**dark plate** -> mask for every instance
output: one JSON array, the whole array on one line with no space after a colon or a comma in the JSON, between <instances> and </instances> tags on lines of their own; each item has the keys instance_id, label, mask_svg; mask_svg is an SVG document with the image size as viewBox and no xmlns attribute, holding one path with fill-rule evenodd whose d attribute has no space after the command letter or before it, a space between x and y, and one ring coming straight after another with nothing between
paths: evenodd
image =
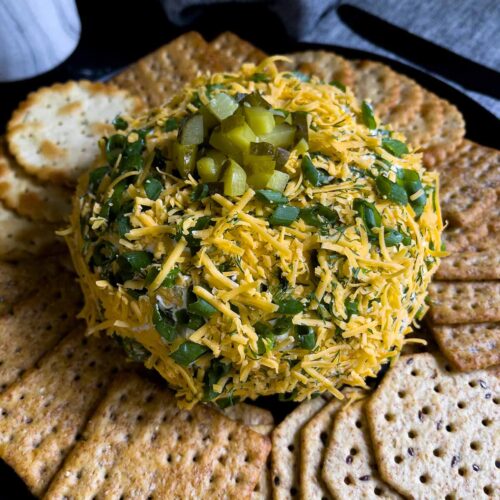
<instances>
[{"instance_id":1,"label":"dark plate","mask_svg":"<svg viewBox=\"0 0 500 500\"><path fill-rule=\"evenodd\" d=\"M409 76L431 91L455 104L463 114L467 124L467 137L479 143L493 147L499 147L500 127L499 120L490 112L463 93L440 80L415 68L391 59L364 51L333 45L296 43L285 38L276 37L272 41L265 39L260 43L252 37L248 37L257 45L261 47L269 53L280 53L307 50L332 50L350 59L370 59L380 61L390 65L393 69ZM60 68L47 75L19 84L0 84L0 117L7 119L11 111L26 94L42 85L49 85L54 82L71 78L81 78L82 74L69 72ZM0 499L17 500L30 499L34 498L27 490L24 484L8 466L0 460L0 481L2 485L0 492ZM260 398L257 404L272 410L278 422L296 405L288 402L278 402L277 398ZM95 79L106 80L110 76L104 76L97 71L94 75ZM206 33L201 29L202 33L209 39L213 37L213 33ZM0 131L5 126L1 124ZM142 54L136 54L137 58Z\"/></svg>"}]
</instances>

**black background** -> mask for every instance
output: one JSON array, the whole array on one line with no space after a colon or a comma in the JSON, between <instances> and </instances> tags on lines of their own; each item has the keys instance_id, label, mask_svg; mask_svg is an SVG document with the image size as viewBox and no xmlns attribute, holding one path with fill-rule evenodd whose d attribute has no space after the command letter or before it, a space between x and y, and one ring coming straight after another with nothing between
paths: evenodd
<instances>
[{"instance_id":1,"label":"black background","mask_svg":"<svg viewBox=\"0 0 500 500\"><path fill-rule=\"evenodd\" d=\"M27 94L41 86L70 79L101 79L132 62L186 31L197 30L209 41L225 30L230 30L269 53L283 53L307 47L290 39L280 19L262 4L213 6L205 9L191 26L179 28L169 22L158 0L127 1L123 0L78 0L77 4L82 23L82 35L78 47L68 60L53 70L41 76L20 82L0 83L0 134L4 131L5 125L12 111ZM415 37L351 7L344 7L339 14L343 21L371 41L467 87L495 97L500 98L500 73L489 70ZM499 122L493 115L463 94L426 74L395 62L354 50L345 49L335 46L335 50L350 58L373 58L389 62L393 68L411 76L428 88L457 105L464 115L467 123L467 137L487 145L499 147L500 128ZM0 462L0 499L19 500L31 497L24 485L7 466Z\"/></svg>"}]
</instances>

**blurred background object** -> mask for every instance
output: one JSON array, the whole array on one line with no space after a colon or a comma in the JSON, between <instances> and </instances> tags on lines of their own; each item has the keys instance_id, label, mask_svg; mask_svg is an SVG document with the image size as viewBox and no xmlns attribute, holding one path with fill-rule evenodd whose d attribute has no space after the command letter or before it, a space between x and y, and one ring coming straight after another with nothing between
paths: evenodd
<instances>
[{"instance_id":1,"label":"blurred background object","mask_svg":"<svg viewBox=\"0 0 500 500\"><path fill-rule=\"evenodd\" d=\"M42 74L56 67L68 58L77 46L80 38L81 27L75 0L0 0L0 81L5 82L21 80Z\"/></svg>"}]
</instances>

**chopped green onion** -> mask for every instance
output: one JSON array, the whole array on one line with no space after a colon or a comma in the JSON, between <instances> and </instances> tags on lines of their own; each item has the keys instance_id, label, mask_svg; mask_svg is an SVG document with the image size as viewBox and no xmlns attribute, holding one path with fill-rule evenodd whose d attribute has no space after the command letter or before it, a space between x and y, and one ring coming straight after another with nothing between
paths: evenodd
<instances>
[{"instance_id":1,"label":"chopped green onion","mask_svg":"<svg viewBox=\"0 0 500 500\"><path fill-rule=\"evenodd\" d=\"M359 311L358 307L359 305L357 300L351 301L347 299L345 299L344 303L347 316L348 320L354 315L359 315Z\"/></svg>"},{"instance_id":2,"label":"chopped green onion","mask_svg":"<svg viewBox=\"0 0 500 500\"><path fill-rule=\"evenodd\" d=\"M118 340L122 346L127 356L132 360L138 362L144 363L150 356L150 352L146 350L144 346L138 342L130 338L117 336Z\"/></svg>"},{"instance_id":3,"label":"chopped green onion","mask_svg":"<svg viewBox=\"0 0 500 500\"><path fill-rule=\"evenodd\" d=\"M207 184L203 184L199 183L192 192L190 196L191 201L199 201L205 198L209 195L209 187Z\"/></svg>"},{"instance_id":4,"label":"chopped green onion","mask_svg":"<svg viewBox=\"0 0 500 500\"><path fill-rule=\"evenodd\" d=\"M271 326L267 323L259 322L253 326L259 338L257 342L258 352L259 355L263 355L274 348L276 339Z\"/></svg>"},{"instance_id":5,"label":"chopped green onion","mask_svg":"<svg viewBox=\"0 0 500 500\"><path fill-rule=\"evenodd\" d=\"M175 118L169 118L165 123L164 127L164 131L167 132L169 132L177 129L179 125L178 120Z\"/></svg>"},{"instance_id":6,"label":"chopped green onion","mask_svg":"<svg viewBox=\"0 0 500 500\"><path fill-rule=\"evenodd\" d=\"M285 205L281 205L276 208L271 216L270 215L269 221L272 226L288 226L292 224L298 217L300 212L299 208L293 206Z\"/></svg>"},{"instance_id":7,"label":"chopped green onion","mask_svg":"<svg viewBox=\"0 0 500 500\"><path fill-rule=\"evenodd\" d=\"M370 129L376 129L377 126L373 111L373 109L371 105L365 101L363 101L361 106L363 121L366 126Z\"/></svg>"},{"instance_id":8,"label":"chopped green onion","mask_svg":"<svg viewBox=\"0 0 500 500\"><path fill-rule=\"evenodd\" d=\"M122 237L126 235L126 234L130 232L131 228L129 217L124 215L122 215L118 217L116 221L118 234Z\"/></svg>"},{"instance_id":9,"label":"chopped green onion","mask_svg":"<svg viewBox=\"0 0 500 500\"><path fill-rule=\"evenodd\" d=\"M218 310L202 298L198 298L198 300L188 305L187 308L188 312L193 313L191 314L196 314L205 318L208 318L218 311Z\"/></svg>"},{"instance_id":10,"label":"chopped green onion","mask_svg":"<svg viewBox=\"0 0 500 500\"><path fill-rule=\"evenodd\" d=\"M127 136L120 134L114 134L107 139L106 146L106 158L108 162L111 166L114 166L119 156L123 151L127 144Z\"/></svg>"},{"instance_id":11,"label":"chopped green onion","mask_svg":"<svg viewBox=\"0 0 500 500\"><path fill-rule=\"evenodd\" d=\"M183 366L188 366L195 361L200 357L209 351L209 348L203 345L198 344L191 341L187 341L180 345L178 349L169 356L177 363Z\"/></svg>"},{"instance_id":12,"label":"chopped green onion","mask_svg":"<svg viewBox=\"0 0 500 500\"><path fill-rule=\"evenodd\" d=\"M187 327L193 330L198 330L204 323L205 325L205 319L202 317L195 314L189 314L189 319L187 323Z\"/></svg>"},{"instance_id":13,"label":"chopped green onion","mask_svg":"<svg viewBox=\"0 0 500 500\"><path fill-rule=\"evenodd\" d=\"M382 175L378 175L375 181L377 190L381 196L385 197L390 200L403 206L408 204L408 196L406 191L403 187L396 183L391 181L386 177Z\"/></svg>"},{"instance_id":14,"label":"chopped green onion","mask_svg":"<svg viewBox=\"0 0 500 500\"><path fill-rule=\"evenodd\" d=\"M337 80L335 80L330 82L330 85L334 86L343 92L347 91L346 90L346 86L344 84Z\"/></svg>"},{"instance_id":15,"label":"chopped green onion","mask_svg":"<svg viewBox=\"0 0 500 500\"><path fill-rule=\"evenodd\" d=\"M301 209L300 212L300 218L302 218L306 224L316 227L324 227L325 225L336 224L339 220L338 214L335 210L325 206L321 204L317 204L314 206L309 208Z\"/></svg>"},{"instance_id":16,"label":"chopped green onion","mask_svg":"<svg viewBox=\"0 0 500 500\"><path fill-rule=\"evenodd\" d=\"M144 182L144 189L146 194L149 199L154 200L158 199L159 196L163 189L162 183L157 179L153 177L148 177Z\"/></svg>"},{"instance_id":17,"label":"chopped green onion","mask_svg":"<svg viewBox=\"0 0 500 500\"><path fill-rule=\"evenodd\" d=\"M118 258L118 262L121 270L128 275L136 273L141 271L152 263L154 257L149 252L143 251L131 251L121 254Z\"/></svg>"},{"instance_id":18,"label":"chopped green onion","mask_svg":"<svg viewBox=\"0 0 500 500\"><path fill-rule=\"evenodd\" d=\"M108 166L105 166L94 169L89 175L89 189L93 194L101 183L103 179L111 170Z\"/></svg>"},{"instance_id":19,"label":"chopped green onion","mask_svg":"<svg viewBox=\"0 0 500 500\"><path fill-rule=\"evenodd\" d=\"M266 83L270 82L270 79L268 75L264 73L254 73L250 78L251 81L256 82L264 82Z\"/></svg>"},{"instance_id":20,"label":"chopped green onion","mask_svg":"<svg viewBox=\"0 0 500 500\"><path fill-rule=\"evenodd\" d=\"M388 228L385 228L384 233L384 237L385 245L388 247L395 246L401 243L402 243L404 238L402 234L396 230Z\"/></svg>"},{"instance_id":21,"label":"chopped green onion","mask_svg":"<svg viewBox=\"0 0 500 500\"><path fill-rule=\"evenodd\" d=\"M382 138L382 147L387 151L393 155L399 158L404 154L407 154L409 151L405 143L395 139L387 138Z\"/></svg>"},{"instance_id":22,"label":"chopped green onion","mask_svg":"<svg viewBox=\"0 0 500 500\"><path fill-rule=\"evenodd\" d=\"M228 397L217 399L215 402L218 406L221 409L225 409L238 403L239 401L239 397L236 397L232 395L234 394L230 394Z\"/></svg>"},{"instance_id":23,"label":"chopped green onion","mask_svg":"<svg viewBox=\"0 0 500 500\"><path fill-rule=\"evenodd\" d=\"M213 400L219 393L213 389L213 386L218 383L221 378L228 374L231 368L231 363L224 363L218 359L214 359L211 363L209 368L206 372L204 377L205 391L204 400L209 401Z\"/></svg>"},{"instance_id":24,"label":"chopped green onion","mask_svg":"<svg viewBox=\"0 0 500 500\"><path fill-rule=\"evenodd\" d=\"M288 198L281 193L281 192L269 189L261 189L256 191L256 197L262 201L272 204L284 204L288 202Z\"/></svg>"},{"instance_id":25,"label":"chopped green onion","mask_svg":"<svg viewBox=\"0 0 500 500\"><path fill-rule=\"evenodd\" d=\"M153 317L152 317L155 328L158 332L166 341L171 342L175 339L176 333L175 325L170 317L164 312L160 308L158 304L155 304L153 311Z\"/></svg>"},{"instance_id":26,"label":"chopped green onion","mask_svg":"<svg viewBox=\"0 0 500 500\"><path fill-rule=\"evenodd\" d=\"M316 335L314 330L312 327L304 325L299 325L297 328L297 336L301 347L305 349L310 350L314 349L316 342Z\"/></svg>"},{"instance_id":27,"label":"chopped green onion","mask_svg":"<svg viewBox=\"0 0 500 500\"><path fill-rule=\"evenodd\" d=\"M285 316L278 318L275 322L273 326L273 333L277 336L287 333L291 328L293 323L291 318L286 316Z\"/></svg>"},{"instance_id":28,"label":"chopped green onion","mask_svg":"<svg viewBox=\"0 0 500 500\"><path fill-rule=\"evenodd\" d=\"M362 220L369 234L373 228L381 226L382 219L380 214L373 203L371 203L363 199L358 198L354 200L353 205L354 210L356 211Z\"/></svg>"},{"instance_id":29,"label":"chopped green onion","mask_svg":"<svg viewBox=\"0 0 500 500\"><path fill-rule=\"evenodd\" d=\"M316 187L329 183L333 179L323 169L319 169L315 167L309 155L305 155L302 159L301 165L304 176L306 180L310 182L310 184Z\"/></svg>"},{"instance_id":30,"label":"chopped green onion","mask_svg":"<svg viewBox=\"0 0 500 500\"><path fill-rule=\"evenodd\" d=\"M289 299L284 299L276 303L279 307L277 312L281 314L294 315L299 313L303 311L303 304L299 300L291 298L287 298Z\"/></svg>"},{"instance_id":31,"label":"chopped green onion","mask_svg":"<svg viewBox=\"0 0 500 500\"><path fill-rule=\"evenodd\" d=\"M113 125L116 130L126 130L128 126L128 122L121 117L120 116L116 116L114 120L112 122Z\"/></svg>"}]
</instances>

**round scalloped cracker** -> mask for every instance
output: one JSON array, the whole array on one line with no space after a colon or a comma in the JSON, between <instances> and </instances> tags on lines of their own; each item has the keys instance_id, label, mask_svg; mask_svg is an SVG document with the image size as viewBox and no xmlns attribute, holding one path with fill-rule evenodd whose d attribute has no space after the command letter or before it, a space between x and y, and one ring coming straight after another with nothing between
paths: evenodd
<instances>
[{"instance_id":1,"label":"round scalloped cracker","mask_svg":"<svg viewBox=\"0 0 500 500\"><path fill-rule=\"evenodd\" d=\"M7 151L3 139L0 139L0 198L7 207L33 220L44 220L50 222L62 222L71 211L71 202L72 192L62 187L39 182L36 178L25 173L15 160Z\"/></svg>"},{"instance_id":2,"label":"round scalloped cracker","mask_svg":"<svg viewBox=\"0 0 500 500\"><path fill-rule=\"evenodd\" d=\"M376 465L364 409L366 403L366 399L355 402L340 410L336 416L332 427L331 436L325 455L323 467L323 478L334 498L363 498L368 499L372 498L401 499L402 497L381 479Z\"/></svg>"},{"instance_id":3,"label":"round scalloped cracker","mask_svg":"<svg viewBox=\"0 0 500 500\"><path fill-rule=\"evenodd\" d=\"M424 90L424 98L418 112L412 120L399 129L407 138L409 143L415 148L426 147L439 132L442 129L444 121L444 110L443 101L435 95L429 92Z\"/></svg>"},{"instance_id":4,"label":"round scalloped cracker","mask_svg":"<svg viewBox=\"0 0 500 500\"><path fill-rule=\"evenodd\" d=\"M131 96L128 92L110 84L84 81L70 81L64 84L58 84L42 88L30 94L14 113L7 126L7 139L10 150L20 165L30 173L46 181L74 185L81 174L92 165L98 154L98 141L102 136L113 132L112 120L119 114L126 115L140 111L141 103L140 98Z\"/></svg>"},{"instance_id":5,"label":"round scalloped cracker","mask_svg":"<svg viewBox=\"0 0 500 500\"><path fill-rule=\"evenodd\" d=\"M52 224L32 221L21 216L4 207L0 203L0 258L4 260L13 260L25 258L31 255L39 255L54 249L58 247L63 242L55 234L57 226Z\"/></svg>"},{"instance_id":6,"label":"round scalloped cracker","mask_svg":"<svg viewBox=\"0 0 500 500\"><path fill-rule=\"evenodd\" d=\"M397 74L401 87L400 96L397 103L395 105L387 114L381 116L384 122L392 125L395 130L396 130L405 125L415 117L422 104L424 97L424 89L413 80L402 74Z\"/></svg>"},{"instance_id":7,"label":"round scalloped cracker","mask_svg":"<svg viewBox=\"0 0 500 500\"><path fill-rule=\"evenodd\" d=\"M298 52L285 55L293 61L293 64L285 63L280 63L284 66L283 71L289 71L296 70L309 75L315 75L325 82L337 81L347 86L352 87L355 80L355 76L351 62L338 55L331 52L323 51L310 51Z\"/></svg>"},{"instance_id":8,"label":"round scalloped cracker","mask_svg":"<svg viewBox=\"0 0 500 500\"><path fill-rule=\"evenodd\" d=\"M442 103L444 114L444 119L443 124L440 130L425 149L423 159L425 166L432 168L438 163L443 161L451 154L455 151L462 141L465 135L465 122L463 117L459 110L452 104L442 99Z\"/></svg>"},{"instance_id":9,"label":"round scalloped cracker","mask_svg":"<svg viewBox=\"0 0 500 500\"><path fill-rule=\"evenodd\" d=\"M382 116L388 113L391 109L395 107L399 100L401 95L401 81L396 72L386 65L375 61L355 61L353 64L355 71L355 83L353 91L356 96L360 101L365 100L371 103L377 116Z\"/></svg>"},{"instance_id":10,"label":"round scalloped cracker","mask_svg":"<svg viewBox=\"0 0 500 500\"><path fill-rule=\"evenodd\" d=\"M457 373L440 357L425 353L416 355L403 356L387 374L367 405L366 411L376 458L382 478L405 496L412 498L486 498L496 496L500 487L500 477L498 470L500 443L500 421L498 417L498 406L500 399L500 378L493 370L468 373Z\"/></svg>"}]
</instances>

